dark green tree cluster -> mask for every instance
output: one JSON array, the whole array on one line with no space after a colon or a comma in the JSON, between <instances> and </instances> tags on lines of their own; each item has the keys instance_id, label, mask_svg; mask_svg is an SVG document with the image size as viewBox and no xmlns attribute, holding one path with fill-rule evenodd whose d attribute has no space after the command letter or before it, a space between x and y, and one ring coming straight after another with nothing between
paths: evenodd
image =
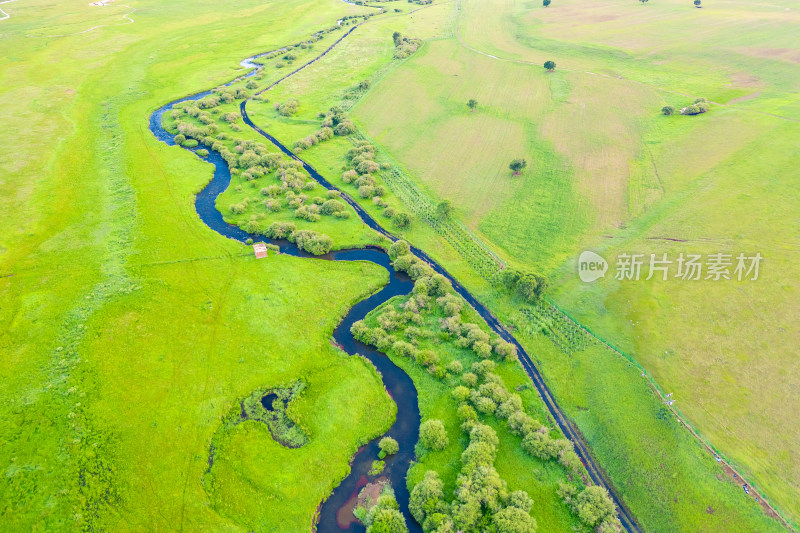
<instances>
[{"instance_id":1,"label":"dark green tree cluster","mask_svg":"<svg viewBox=\"0 0 800 533\"><path fill-rule=\"evenodd\" d=\"M442 482L435 471L426 472L423 480L416 484L410 495L409 510L426 532L447 532L460 531L464 533L494 532L499 533L535 533L536 521L529 514L534 501L523 491L509 492L505 482L499 475L494 466L499 440L493 429L489 426L474 422L465 428L469 435L469 444L461 456L462 468L456 482L455 499L450 503L446 502Z\"/></svg>"},{"instance_id":2,"label":"dark green tree cluster","mask_svg":"<svg viewBox=\"0 0 800 533\"><path fill-rule=\"evenodd\" d=\"M584 523L598 533L617 533L623 529L616 515L615 505L607 491L601 486L587 486L581 490L577 485L561 483L558 493Z\"/></svg>"},{"instance_id":3,"label":"dark green tree cluster","mask_svg":"<svg viewBox=\"0 0 800 533\"><path fill-rule=\"evenodd\" d=\"M527 302L532 303L540 300L548 287L547 279L539 275L532 272L527 272L512 268L506 268L499 273L496 280L498 284L506 290L516 294Z\"/></svg>"},{"instance_id":4,"label":"dark green tree cluster","mask_svg":"<svg viewBox=\"0 0 800 533\"><path fill-rule=\"evenodd\" d=\"M709 104L705 98L697 98L692 105L686 107L681 110L681 114L686 115L696 115L708 112L710 108Z\"/></svg>"}]
</instances>

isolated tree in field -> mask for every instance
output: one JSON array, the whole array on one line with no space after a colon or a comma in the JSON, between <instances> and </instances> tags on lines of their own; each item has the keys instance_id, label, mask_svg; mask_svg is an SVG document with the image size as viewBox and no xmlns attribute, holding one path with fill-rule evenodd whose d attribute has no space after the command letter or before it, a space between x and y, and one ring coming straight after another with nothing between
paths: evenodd
<instances>
[{"instance_id":1,"label":"isolated tree in field","mask_svg":"<svg viewBox=\"0 0 800 533\"><path fill-rule=\"evenodd\" d=\"M673 115L675 113L675 109L674 107L670 105L665 105L667 106L662 107L662 113L667 116Z\"/></svg>"},{"instance_id":2,"label":"isolated tree in field","mask_svg":"<svg viewBox=\"0 0 800 533\"><path fill-rule=\"evenodd\" d=\"M395 226L402 229L409 227L411 223L411 217L406 213L402 212L398 212L391 218Z\"/></svg>"},{"instance_id":3,"label":"isolated tree in field","mask_svg":"<svg viewBox=\"0 0 800 533\"><path fill-rule=\"evenodd\" d=\"M694 0L694 4L697 8L701 8L701 0Z\"/></svg>"},{"instance_id":4,"label":"isolated tree in field","mask_svg":"<svg viewBox=\"0 0 800 533\"><path fill-rule=\"evenodd\" d=\"M543 0L543 5L544 7L548 7L551 3L551 0Z\"/></svg>"},{"instance_id":5,"label":"isolated tree in field","mask_svg":"<svg viewBox=\"0 0 800 533\"><path fill-rule=\"evenodd\" d=\"M509 167L513 172L514 175L520 175L523 169L526 168L527 164L526 160L518 158L513 160L509 165Z\"/></svg>"},{"instance_id":6,"label":"isolated tree in field","mask_svg":"<svg viewBox=\"0 0 800 533\"><path fill-rule=\"evenodd\" d=\"M644 4L648 2L648 0L639 0L640 2L640 3Z\"/></svg>"},{"instance_id":7,"label":"isolated tree in field","mask_svg":"<svg viewBox=\"0 0 800 533\"><path fill-rule=\"evenodd\" d=\"M437 451L442 450L448 446L449 442L446 430L441 420L435 419L431 419L420 425L420 442L426 449Z\"/></svg>"},{"instance_id":8,"label":"isolated tree in field","mask_svg":"<svg viewBox=\"0 0 800 533\"><path fill-rule=\"evenodd\" d=\"M453 211L452 203L448 200L444 200L437 205L437 216L441 219L445 219L449 218Z\"/></svg>"},{"instance_id":9,"label":"isolated tree in field","mask_svg":"<svg viewBox=\"0 0 800 533\"><path fill-rule=\"evenodd\" d=\"M550 71L554 71L556 67L556 63L552 60L548 60L543 65L546 70Z\"/></svg>"},{"instance_id":10,"label":"isolated tree in field","mask_svg":"<svg viewBox=\"0 0 800 533\"><path fill-rule=\"evenodd\" d=\"M390 437L383 437L379 442L379 447L383 456L394 455L399 451L399 446L398 442L394 439Z\"/></svg>"},{"instance_id":11,"label":"isolated tree in field","mask_svg":"<svg viewBox=\"0 0 800 533\"><path fill-rule=\"evenodd\" d=\"M469 110L473 111L477 108L478 104L477 100L473 99L471 99L467 102L467 106L471 109Z\"/></svg>"}]
</instances>

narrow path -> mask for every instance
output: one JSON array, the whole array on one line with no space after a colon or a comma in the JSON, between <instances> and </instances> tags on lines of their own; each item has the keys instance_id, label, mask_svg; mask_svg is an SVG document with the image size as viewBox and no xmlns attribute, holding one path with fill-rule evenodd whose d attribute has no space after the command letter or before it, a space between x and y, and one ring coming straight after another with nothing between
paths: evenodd
<instances>
[{"instance_id":1,"label":"narrow path","mask_svg":"<svg viewBox=\"0 0 800 533\"><path fill-rule=\"evenodd\" d=\"M412 246L411 251L450 281L455 291L464 298L483 318L492 330L517 348L521 365L532 381L552 417L565 436L573 443L576 452L586 467L592 482L607 489L617 507L618 517L628 533L640 533L641 529L604 472L597 465L580 433L569 421L557 403L539 371L524 348L488 309L445 269L421 249ZM200 145L192 150L203 147L210 151L208 160L216 166L214 179L197 195L196 206L199 217L213 230L226 237L243 242L247 240L276 242L281 248L281 252L303 257L314 257L283 241L272 241L261 235L252 235L237 227L225 223L220 212L216 210L214 199L230 184L230 171L221 156L210 148ZM254 124L247 113L248 98L239 104L244 123L268 140L289 157L301 163L310 176L328 190L335 190L341 193L341 198L351 205L363 222L369 227L393 241L398 238L385 229L350 196L333 185L314 168L271 135ZM397 401L398 413L397 422L388 433L403 441L416 441L419 423L419 412L414 388L412 407L406 402ZM355 305L333 335L341 345L349 344L352 338L347 326L394 295L395 289L388 290L393 281L376 295ZM332 529L331 514L326 508L336 510L329 502L337 502L358 488L361 472L355 468L360 456L369 458L370 454L362 450L356 456L351 473L322 505L320 528ZM405 288L410 290L412 284L393 271L384 250L371 249L367 250L342 250L322 259L345 260L367 260L388 268L391 279L407 284ZM402 511L406 516L410 531L422 531L408 513L408 493L405 483L405 474L412 458L404 459L392 472L395 477L402 472L402 477L392 482ZM161 116L176 103L205 96L211 92L207 91L177 100L160 108L150 116L150 129L158 139L170 145L175 145L171 135L161 127ZM320 54L256 94L262 94L322 58L364 22L355 25ZM352 340L359 353L370 351L366 356L375 363L396 366L384 355ZM408 424L409 414L416 412L416 424ZM382 372L385 376L396 376L387 365ZM393 433L401 420L403 424L402 432ZM243 77L250 77L259 70L254 70ZM377 446L376 438L367 448ZM410 383L410 379L404 372L400 372ZM244 62L252 64L252 57Z\"/></svg>"},{"instance_id":2,"label":"narrow path","mask_svg":"<svg viewBox=\"0 0 800 533\"><path fill-rule=\"evenodd\" d=\"M0 21L2 21L10 18L10 15L6 12L4 10L0 9L0 14L1 12L2 16L0 16ZM5 0L1 2L0 1L0 5L15 2L19 0Z\"/></svg>"}]
</instances>

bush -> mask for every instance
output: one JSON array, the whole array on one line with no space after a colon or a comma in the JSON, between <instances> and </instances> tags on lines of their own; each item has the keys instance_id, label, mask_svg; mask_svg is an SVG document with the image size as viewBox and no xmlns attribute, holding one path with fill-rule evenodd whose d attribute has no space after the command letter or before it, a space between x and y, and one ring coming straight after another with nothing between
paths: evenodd
<instances>
[{"instance_id":1,"label":"bush","mask_svg":"<svg viewBox=\"0 0 800 533\"><path fill-rule=\"evenodd\" d=\"M346 136L355 133L356 128L353 122L349 120L344 121L339 123L334 129L334 134L341 136Z\"/></svg>"},{"instance_id":2,"label":"bush","mask_svg":"<svg viewBox=\"0 0 800 533\"><path fill-rule=\"evenodd\" d=\"M199 145L198 141L194 139L187 139L187 140L183 142L182 146L183 146L187 148L193 148Z\"/></svg>"},{"instance_id":3,"label":"bush","mask_svg":"<svg viewBox=\"0 0 800 533\"><path fill-rule=\"evenodd\" d=\"M445 427L441 420L435 419L430 419L421 424L420 429L420 442L425 449L436 451L442 450L448 446L449 440Z\"/></svg>"},{"instance_id":4,"label":"bush","mask_svg":"<svg viewBox=\"0 0 800 533\"><path fill-rule=\"evenodd\" d=\"M664 106L661 110L663 114L663 115L670 116L674 114L675 110L674 106L668 105Z\"/></svg>"},{"instance_id":5,"label":"bush","mask_svg":"<svg viewBox=\"0 0 800 533\"><path fill-rule=\"evenodd\" d=\"M296 227L294 223L286 222L274 222L265 230L264 235L270 238L277 239L289 239L293 235L296 230Z\"/></svg>"},{"instance_id":6,"label":"bush","mask_svg":"<svg viewBox=\"0 0 800 533\"><path fill-rule=\"evenodd\" d=\"M296 99L289 99L287 101L277 105L277 109L280 115L285 116L290 116L296 113L299 104Z\"/></svg>"},{"instance_id":7,"label":"bush","mask_svg":"<svg viewBox=\"0 0 800 533\"><path fill-rule=\"evenodd\" d=\"M470 393L470 389L462 385L458 385L460 386L455 387L451 393L451 395L458 403L462 403L469 399Z\"/></svg>"},{"instance_id":8,"label":"bush","mask_svg":"<svg viewBox=\"0 0 800 533\"><path fill-rule=\"evenodd\" d=\"M408 228L411 224L411 217L406 213L402 212L398 212L392 217L392 221L395 226L401 229Z\"/></svg>"},{"instance_id":9,"label":"bush","mask_svg":"<svg viewBox=\"0 0 800 533\"><path fill-rule=\"evenodd\" d=\"M186 141L186 137L182 134L178 134L173 138L174 142L178 145L181 145Z\"/></svg>"},{"instance_id":10,"label":"bush","mask_svg":"<svg viewBox=\"0 0 800 533\"><path fill-rule=\"evenodd\" d=\"M457 360L454 360L449 363L446 368L448 373L453 374L461 374L463 371L463 366L461 362Z\"/></svg>"},{"instance_id":11,"label":"bush","mask_svg":"<svg viewBox=\"0 0 800 533\"><path fill-rule=\"evenodd\" d=\"M320 218L320 206L313 204L308 205L304 205L299 208L295 211L295 216L306 220L312 222L317 222Z\"/></svg>"},{"instance_id":12,"label":"bush","mask_svg":"<svg viewBox=\"0 0 800 533\"><path fill-rule=\"evenodd\" d=\"M471 372L467 372L462 375L462 381L464 385L471 388L476 386L478 381L477 375Z\"/></svg>"},{"instance_id":13,"label":"bush","mask_svg":"<svg viewBox=\"0 0 800 533\"><path fill-rule=\"evenodd\" d=\"M424 522L426 517L436 513L442 513L447 511L447 505L444 500L443 483L439 478L437 471L429 470L425 474L423 479L415 485L410 494L409 506L409 510L412 516L421 524Z\"/></svg>"},{"instance_id":14,"label":"bush","mask_svg":"<svg viewBox=\"0 0 800 533\"><path fill-rule=\"evenodd\" d=\"M382 454L381 458L392 455L396 454L399 450L399 446L398 442L394 439L388 436L383 438L379 442L379 447Z\"/></svg>"},{"instance_id":15,"label":"bush","mask_svg":"<svg viewBox=\"0 0 800 533\"><path fill-rule=\"evenodd\" d=\"M300 230L294 232L293 237L298 247L314 255L323 255L329 252L333 245L333 241L329 236L309 230Z\"/></svg>"},{"instance_id":16,"label":"bush","mask_svg":"<svg viewBox=\"0 0 800 533\"><path fill-rule=\"evenodd\" d=\"M535 533L537 528L537 522L529 513L516 507L507 507L502 509L493 516L493 520L496 529L496 533ZM545 0L545 2L549 2L549 0Z\"/></svg>"},{"instance_id":17,"label":"bush","mask_svg":"<svg viewBox=\"0 0 800 533\"><path fill-rule=\"evenodd\" d=\"M556 66L555 62L551 60L547 60L543 65L546 70L551 71L555 70Z\"/></svg>"},{"instance_id":18,"label":"bush","mask_svg":"<svg viewBox=\"0 0 800 533\"><path fill-rule=\"evenodd\" d=\"M206 157L209 155L209 151L206 149L200 149L195 152L201 157Z\"/></svg>"},{"instance_id":19,"label":"bush","mask_svg":"<svg viewBox=\"0 0 800 533\"><path fill-rule=\"evenodd\" d=\"M229 112L222 115L221 119L229 123L235 123L238 119L240 115L237 113L233 112Z\"/></svg>"},{"instance_id":20,"label":"bush","mask_svg":"<svg viewBox=\"0 0 800 533\"><path fill-rule=\"evenodd\" d=\"M347 211L347 205L340 201L335 199L331 199L326 201L321 205L320 212L324 215L333 215L339 212Z\"/></svg>"}]
</instances>

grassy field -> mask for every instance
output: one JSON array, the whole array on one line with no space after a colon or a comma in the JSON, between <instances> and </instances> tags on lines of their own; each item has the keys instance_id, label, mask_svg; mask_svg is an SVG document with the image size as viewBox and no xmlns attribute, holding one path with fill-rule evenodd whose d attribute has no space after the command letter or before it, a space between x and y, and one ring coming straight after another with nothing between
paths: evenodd
<instances>
[{"instance_id":1,"label":"grassy field","mask_svg":"<svg viewBox=\"0 0 800 533\"><path fill-rule=\"evenodd\" d=\"M187 152L157 143L146 126L150 112L172 99L232 79L242 57L291 42L360 9L338 2L240 3L235 12L209 1L185 6L152 1L136 3L135 23L64 38L26 38L26 33L54 35L97 26L99 9L82 3L22 2L5 6L11 18L0 23L0 37L7 52L0 61L3 128L0 181L5 192L0 199L0 330L2 415L0 454L6 473L0 485L4 531L109 529L116 530L200 529L243 530L308 527L317 504L347 471L347 462L359 444L387 429L395 409L369 364L345 356L328 344L332 329L348 306L385 283L386 273L370 265L326 263L275 256L256 262L249 250L206 229L194 212L193 195L210 177L209 167ZM257 388L290 384L302 373L309 385L294 406L312 441L292 454L245 425L227 455L220 456L213 495L203 488L211 437L231 406ZM309 464L317 464L315 477L295 475Z\"/></svg>"},{"instance_id":2,"label":"grassy field","mask_svg":"<svg viewBox=\"0 0 800 533\"><path fill-rule=\"evenodd\" d=\"M799 242L790 228L798 203L786 191L798 178L794 146L798 135L797 44L789 35L798 15L788 3L752 6L734 2L713 2L698 10L684 2L663 1L644 5L566 0L546 8L521 2L468 1L462 8L457 38L433 41L371 91L353 112L357 120L433 196L453 201L460 217L512 265L532 266L550 274L556 301L600 334L635 356L678 401L677 407L782 510L797 521L800 484L794 427L785 426L797 407L796 362L791 348L797 340L790 322L796 314L793 260ZM766 258L761 279L754 283L598 283L588 288L573 275L579 251L596 248L613 261L619 253L762 253ZM718 103L708 115L663 117L659 109L667 103L681 108L700 95ZM514 179L506 166L512 157L527 157L530 168ZM517 304L503 302L486 290L500 312L510 319ZM544 368L564 355L539 348ZM540 66L547 58L557 61L557 71L548 74ZM477 98L479 108L472 114L465 105L467 98ZM589 435L592 425L577 417Z\"/></svg>"},{"instance_id":3,"label":"grassy field","mask_svg":"<svg viewBox=\"0 0 800 533\"><path fill-rule=\"evenodd\" d=\"M276 256L256 263L249 250L204 228L193 209L193 195L210 179L210 167L188 152L157 143L146 127L150 112L174 98L218 85L238 75L241 58L299 41L344 16L373 11L335 1L240 3L234 11L206 1L186 6L144 0L127 24L122 6L99 8L76 2L5 4L11 18L0 22L0 40L9 50L0 60L3 151L0 155L0 296L0 399L0 455L5 465L0 521L7 530L124 529L306 530L317 505L344 474L355 447L389 427L395 410L371 367L332 348L329 335L348 306L385 283L385 273L368 265L327 263ZM371 81L350 114L377 143L382 157L410 175L431 200L450 199L458 217L512 265L539 269L551 276L551 297L581 320L637 358L678 400L679 409L790 517L799 518L800 485L793 414L798 406L793 327L798 289L792 265L798 242L791 223L799 206L787 190L797 183L797 45L790 32L798 16L787 2L753 6L727 1L698 10L674 0L643 5L559 0L547 9L529 3L472 1L423 7L395 1L324 58L247 106L254 121L289 145L321 127L317 114L335 105L353 106L346 94L363 79ZM764 531L777 529L659 404L636 369L609 351L594 346L567 356L519 317L520 302L496 292L431 228L418 219L402 232L380 217L383 208L364 198L365 208L441 261L510 324L537 360L553 390L647 531ZM580 283L574 275L575 257L584 248L597 249L610 260L624 252L761 252L767 259L759 282ZM308 385L291 409L312 440L297 451L281 447L255 422L236 426L208 472L209 441L229 409L256 389L288 385L302 376ZM496 466L512 488L523 487L534 496L541 531L576 527L554 494L558 473L515 449L505 435ZM409 371L421 390L422 414L457 424L440 382L411 364ZM350 140L337 137L302 154L337 185ZM375 242L353 217L308 224L334 236L337 247ZM718 102L707 115L662 117L661 105L688 105L696 95ZM449 492L453 484L462 442L425 460L441 469ZM427 41L409 60L392 60L394 30ZM234 187L219 199L221 209L250 196L250 184L234 176ZM299 100L298 113L287 119L273 108L291 97ZM531 165L521 177L512 177L506 165L520 155ZM290 70L272 65L259 81L261 87ZM523 379L519 367L509 366L502 375L510 387ZM339 35L334 33L294 60L297 65ZM392 208L407 209L391 192L384 199ZM545 58L558 62L556 73L542 71ZM464 105L470 97L480 101L475 113ZM255 210L229 220L244 224ZM298 477L311 464L319 475Z\"/></svg>"}]
</instances>

